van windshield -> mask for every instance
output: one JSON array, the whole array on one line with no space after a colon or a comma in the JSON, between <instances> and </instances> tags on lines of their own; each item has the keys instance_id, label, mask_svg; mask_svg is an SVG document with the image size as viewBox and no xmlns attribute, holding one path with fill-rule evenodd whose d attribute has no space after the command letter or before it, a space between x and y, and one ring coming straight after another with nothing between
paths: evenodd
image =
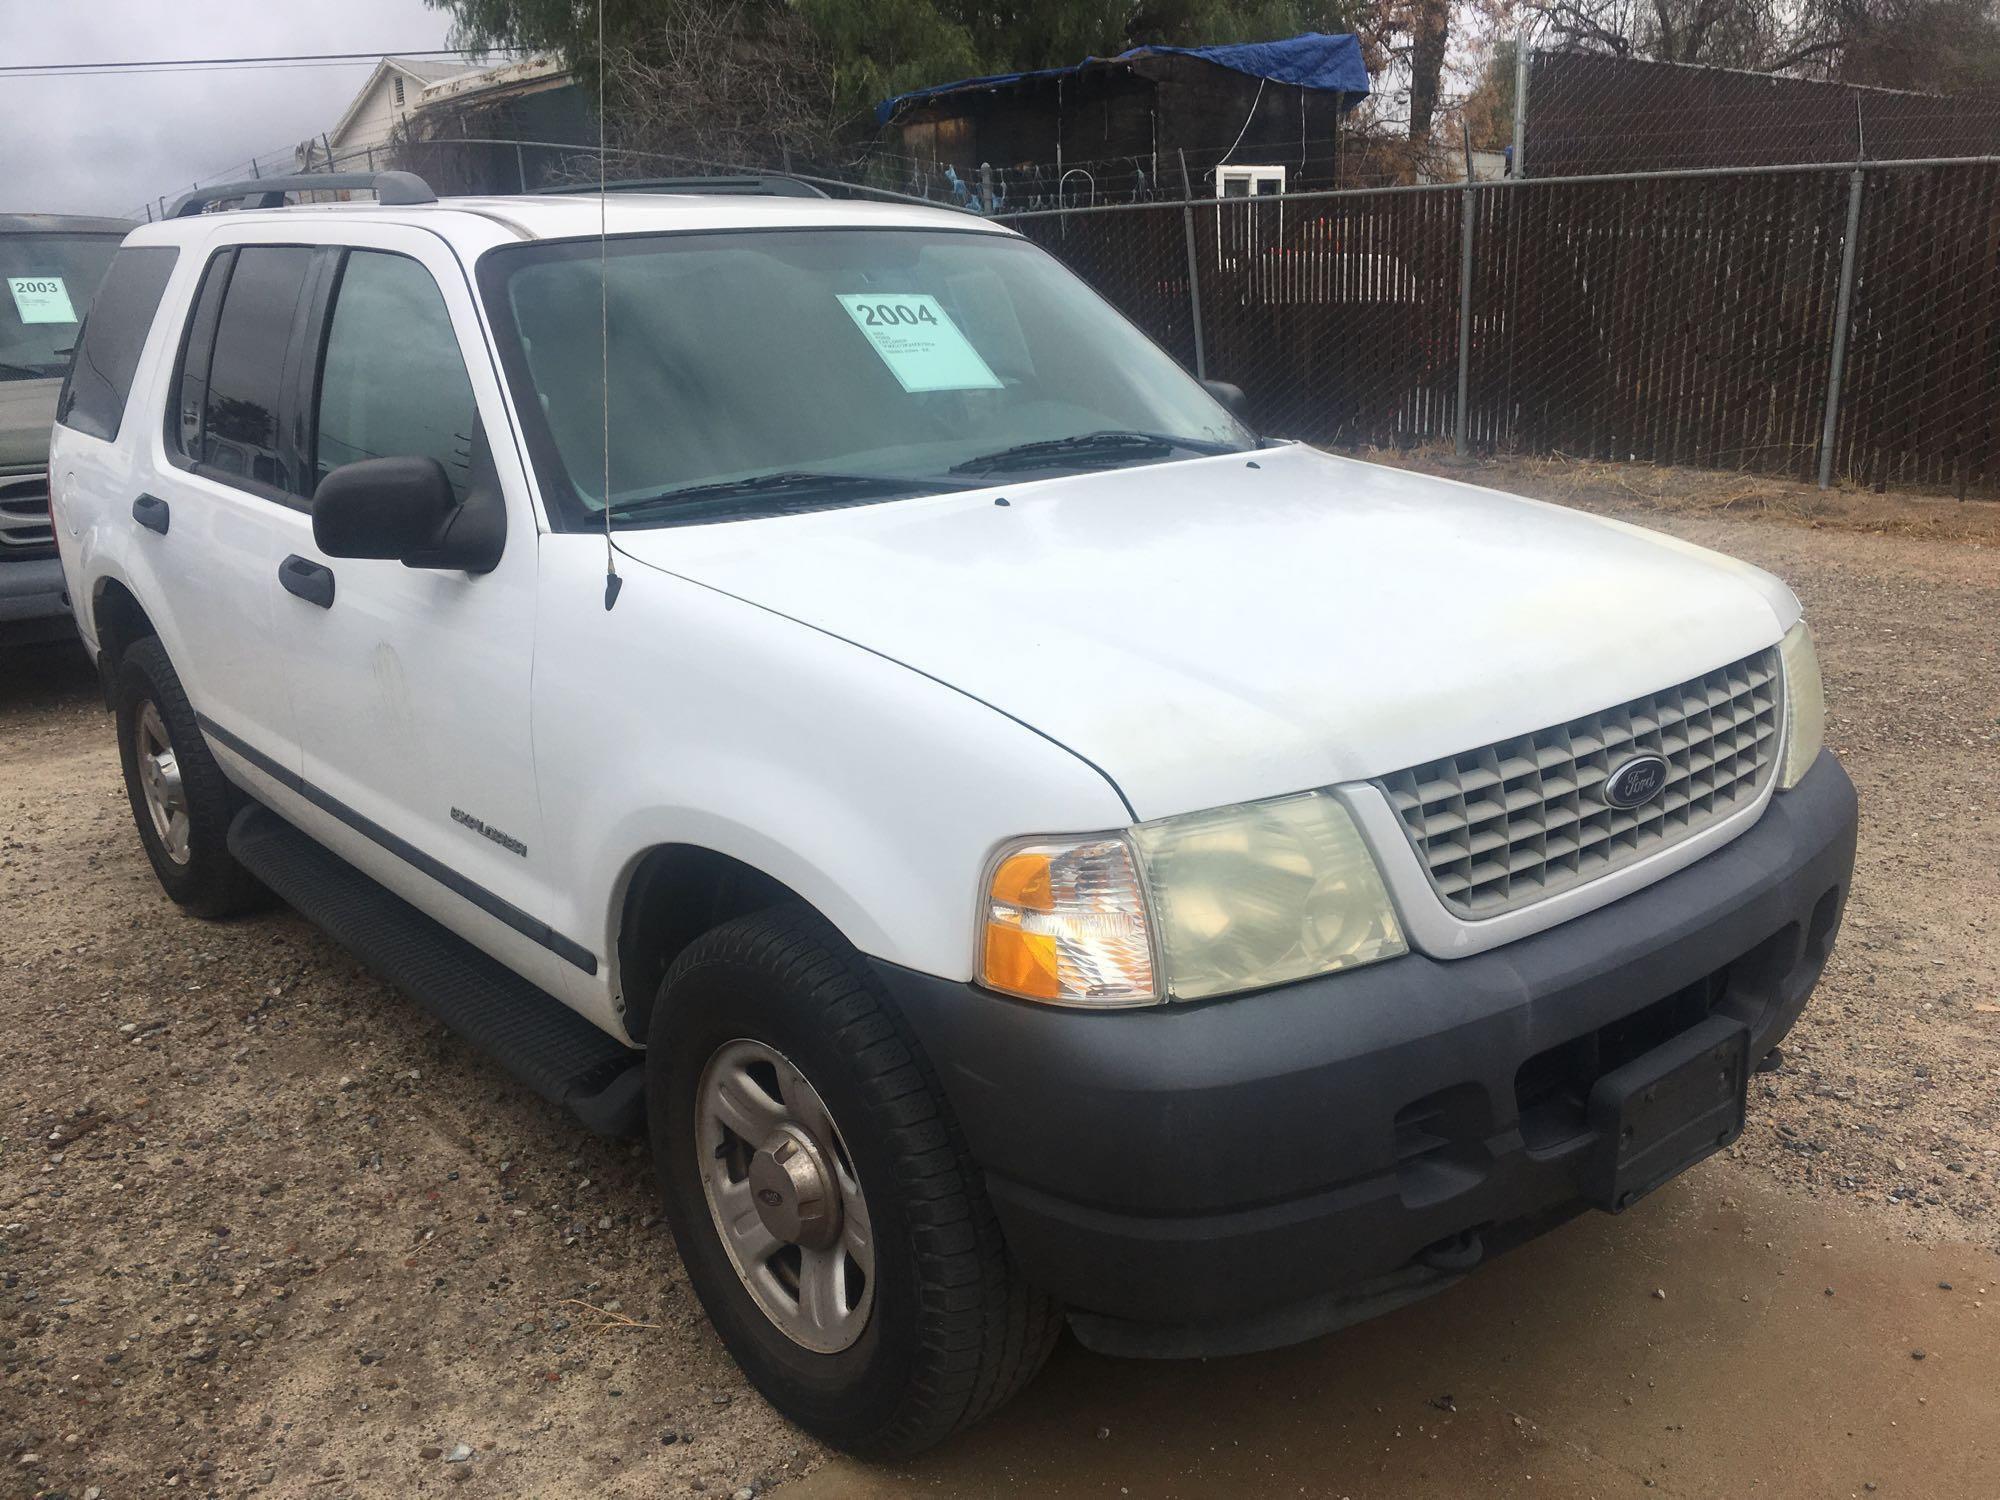
<instances>
[{"instance_id":1,"label":"van windshield","mask_svg":"<svg viewBox=\"0 0 2000 1500\"><path fill-rule=\"evenodd\" d=\"M63 377L82 321L120 243L118 235L0 234L0 381Z\"/></svg>"},{"instance_id":2,"label":"van windshield","mask_svg":"<svg viewBox=\"0 0 2000 1500\"><path fill-rule=\"evenodd\" d=\"M554 520L576 528L602 526L607 491L605 381L609 387L608 492L614 524L653 526L851 503L1254 447L1257 440L1182 369L1052 257L1024 241L987 231L859 229L674 233L609 240L604 275L609 358L601 340L599 243L591 239L497 249L481 262L480 279Z\"/></svg>"}]
</instances>

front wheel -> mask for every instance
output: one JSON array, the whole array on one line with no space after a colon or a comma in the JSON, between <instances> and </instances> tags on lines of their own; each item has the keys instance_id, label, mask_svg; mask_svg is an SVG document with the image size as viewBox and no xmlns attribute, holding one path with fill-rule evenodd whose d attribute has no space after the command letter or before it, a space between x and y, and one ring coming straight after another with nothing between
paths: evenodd
<instances>
[{"instance_id":1,"label":"front wheel","mask_svg":"<svg viewBox=\"0 0 2000 1500\"><path fill-rule=\"evenodd\" d=\"M868 1457L901 1457L932 1445L998 1407L1040 1369L1061 1326L1058 1308L1023 1282L1007 1256L995 1218L927 1062L861 959L826 922L804 908L780 908L730 922L697 940L667 974L653 1014L648 1051L648 1119L671 1227L694 1289L738 1364L778 1411L826 1442Z\"/></svg>"}]
</instances>

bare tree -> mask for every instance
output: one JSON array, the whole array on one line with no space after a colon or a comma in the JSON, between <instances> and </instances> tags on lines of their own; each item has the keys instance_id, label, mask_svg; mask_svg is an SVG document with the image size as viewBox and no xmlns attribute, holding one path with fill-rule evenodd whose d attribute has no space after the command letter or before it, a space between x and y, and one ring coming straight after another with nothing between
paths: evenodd
<instances>
[{"instance_id":1,"label":"bare tree","mask_svg":"<svg viewBox=\"0 0 2000 1500\"><path fill-rule=\"evenodd\" d=\"M649 29L629 45L610 48L604 60L604 112L608 145L620 153L702 167L778 170L829 158L836 131L833 69L797 8L739 0L718 4L689 0L657 0L649 7Z\"/></svg>"},{"instance_id":2,"label":"bare tree","mask_svg":"<svg viewBox=\"0 0 2000 1500\"><path fill-rule=\"evenodd\" d=\"M2000 78L2000 19L1991 0L1539 0L1540 36L1546 42L1627 57L1723 66L1934 91L1987 87Z\"/></svg>"},{"instance_id":3,"label":"bare tree","mask_svg":"<svg viewBox=\"0 0 2000 1500\"><path fill-rule=\"evenodd\" d=\"M1410 70L1409 133L1413 141L1428 140L1437 108L1450 31L1452 8L1450 0L1416 0L1409 8Z\"/></svg>"}]
</instances>

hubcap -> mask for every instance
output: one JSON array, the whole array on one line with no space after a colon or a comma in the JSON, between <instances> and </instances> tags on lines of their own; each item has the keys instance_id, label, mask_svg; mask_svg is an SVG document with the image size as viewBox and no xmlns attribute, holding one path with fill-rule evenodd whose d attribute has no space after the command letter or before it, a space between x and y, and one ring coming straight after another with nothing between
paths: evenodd
<instances>
[{"instance_id":1,"label":"hubcap","mask_svg":"<svg viewBox=\"0 0 2000 1500\"><path fill-rule=\"evenodd\" d=\"M859 1339L872 1309L876 1262L867 1206L843 1140L817 1091L783 1055L759 1041L735 1040L719 1048L703 1070L697 1093L697 1165L716 1230L736 1272L760 1309L792 1341L814 1352L834 1353Z\"/></svg>"},{"instance_id":2,"label":"hubcap","mask_svg":"<svg viewBox=\"0 0 2000 1500\"><path fill-rule=\"evenodd\" d=\"M146 701L134 727L135 757L145 805L157 837L171 861L184 866L191 856L189 814L181 773L171 739L155 704Z\"/></svg>"}]
</instances>

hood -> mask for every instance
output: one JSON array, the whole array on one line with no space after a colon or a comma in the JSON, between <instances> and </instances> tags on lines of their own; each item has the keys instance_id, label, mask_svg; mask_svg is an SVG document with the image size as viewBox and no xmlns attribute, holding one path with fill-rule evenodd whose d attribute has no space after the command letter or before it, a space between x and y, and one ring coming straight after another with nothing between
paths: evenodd
<instances>
[{"instance_id":1,"label":"hood","mask_svg":"<svg viewBox=\"0 0 2000 1500\"><path fill-rule=\"evenodd\" d=\"M61 380L51 378L0 380L0 471L43 464L47 460L51 433Z\"/></svg>"},{"instance_id":2,"label":"hood","mask_svg":"<svg viewBox=\"0 0 2000 1500\"><path fill-rule=\"evenodd\" d=\"M1636 527L1468 485L1288 447L765 520L621 533L619 546L641 560L854 642L982 700L1066 746L1111 777L1141 820L1378 775L1552 724L1673 684L1774 643L1798 612L1789 590L1762 570Z\"/></svg>"}]
</instances>

